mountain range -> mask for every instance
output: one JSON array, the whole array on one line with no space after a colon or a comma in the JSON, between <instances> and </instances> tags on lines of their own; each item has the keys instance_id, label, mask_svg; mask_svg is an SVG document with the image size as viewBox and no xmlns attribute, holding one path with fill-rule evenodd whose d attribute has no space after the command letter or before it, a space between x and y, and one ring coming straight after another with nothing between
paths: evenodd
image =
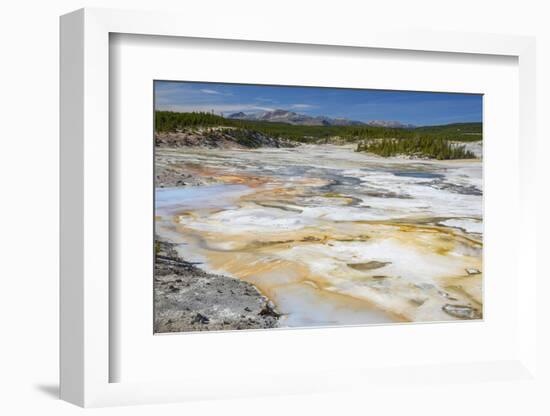
<instances>
[{"instance_id":1,"label":"mountain range","mask_svg":"<svg viewBox=\"0 0 550 416\"><path fill-rule=\"evenodd\" d=\"M416 126L409 124L405 124L398 121L388 120L373 120L368 122L364 122L342 118L333 118L325 116L311 116L281 109L269 111L265 111L250 113L239 112L228 115L227 118L239 120L262 121L278 123L284 123L294 125L319 126L357 126L364 125L380 127L399 128L413 128Z\"/></svg>"}]
</instances>

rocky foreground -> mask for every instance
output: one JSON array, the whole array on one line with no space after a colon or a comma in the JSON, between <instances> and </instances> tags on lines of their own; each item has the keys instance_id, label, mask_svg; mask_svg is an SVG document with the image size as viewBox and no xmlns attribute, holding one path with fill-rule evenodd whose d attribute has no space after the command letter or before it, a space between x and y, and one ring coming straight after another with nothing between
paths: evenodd
<instances>
[{"instance_id":1,"label":"rocky foreground","mask_svg":"<svg viewBox=\"0 0 550 416\"><path fill-rule=\"evenodd\" d=\"M275 148L287 148L296 147L296 144L288 140L277 137L272 137L256 131L245 129L230 127L199 127L185 129L175 132L155 132L155 146L160 147L199 147L228 149L232 148L243 149L250 149L266 147Z\"/></svg>"},{"instance_id":2,"label":"rocky foreground","mask_svg":"<svg viewBox=\"0 0 550 416\"><path fill-rule=\"evenodd\" d=\"M155 132L155 144L157 156L155 160L155 187L159 188L172 187L195 186L205 185L218 182L215 179L196 175L189 171L189 166L183 167L175 161L167 159L163 156L158 157L159 152L166 151L176 151L187 148L206 149L244 150L266 148L293 148L299 146L295 143L282 138L269 136L252 130L230 127L199 127L195 128L188 128L174 132Z\"/></svg>"},{"instance_id":3,"label":"rocky foreground","mask_svg":"<svg viewBox=\"0 0 550 416\"><path fill-rule=\"evenodd\" d=\"M178 255L173 244L157 240L157 251L155 264L154 295L155 318L154 333L224 330L254 329L277 328L280 316L273 304L250 283L222 275L206 273L191 263L183 261Z\"/></svg>"}]
</instances>

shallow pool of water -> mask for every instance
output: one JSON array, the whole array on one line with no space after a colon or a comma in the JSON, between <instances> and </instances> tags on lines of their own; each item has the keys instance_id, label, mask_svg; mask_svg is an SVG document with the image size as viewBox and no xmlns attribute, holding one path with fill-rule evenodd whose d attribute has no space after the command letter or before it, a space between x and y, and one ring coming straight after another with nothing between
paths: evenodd
<instances>
[{"instance_id":1,"label":"shallow pool of water","mask_svg":"<svg viewBox=\"0 0 550 416\"><path fill-rule=\"evenodd\" d=\"M442 174L429 172L417 171L400 171L398 172L393 172L394 175L400 177L409 177L413 178L430 179L437 179L442 178L445 176Z\"/></svg>"}]
</instances>

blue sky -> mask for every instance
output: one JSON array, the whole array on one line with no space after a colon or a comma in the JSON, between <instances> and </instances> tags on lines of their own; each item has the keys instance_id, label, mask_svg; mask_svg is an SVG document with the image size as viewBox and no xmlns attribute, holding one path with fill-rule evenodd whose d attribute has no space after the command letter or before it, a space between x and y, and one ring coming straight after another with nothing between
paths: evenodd
<instances>
[{"instance_id":1,"label":"blue sky","mask_svg":"<svg viewBox=\"0 0 550 416\"><path fill-rule=\"evenodd\" d=\"M471 122L482 121L482 95L418 92L325 88L294 87L209 83L155 81L155 109L186 112L195 111L212 111L226 115L241 111L248 113L278 109L288 110L313 116L323 115L336 118L340 117L367 122L371 120L393 120L416 125L433 125L460 122Z\"/></svg>"}]
</instances>

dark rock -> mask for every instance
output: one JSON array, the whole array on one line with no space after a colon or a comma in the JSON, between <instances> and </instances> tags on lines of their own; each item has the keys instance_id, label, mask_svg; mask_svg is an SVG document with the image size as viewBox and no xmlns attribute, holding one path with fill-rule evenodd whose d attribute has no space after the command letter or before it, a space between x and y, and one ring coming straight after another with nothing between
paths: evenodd
<instances>
[{"instance_id":1,"label":"dark rock","mask_svg":"<svg viewBox=\"0 0 550 416\"><path fill-rule=\"evenodd\" d=\"M441 309L451 316L461 319L481 319L482 315L478 310L472 307L464 305L459 305L446 304Z\"/></svg>"},{"instance_id":2,"label":"dark rock","mask_svg":"<svg viewBox=\"0 0 550 416\"><path fill-rule=\"evenodd\" d=\"M207 317L199 313L197 313L191 323L193 324L197 323L204 324L208 324L210 321L211 320Z\"/></svg>"},{"instance_id":3,"label":"dark rock","mask_svg":"<svg viewBox=\"0 0 550 416\"><path fill-rule=\"evenodd\" d=\"M263 316L267 316L271 317L278 318L281 316L274 308L271 302L267 302L258 314L258 315Z\"/></svg>"}]
</instances>

